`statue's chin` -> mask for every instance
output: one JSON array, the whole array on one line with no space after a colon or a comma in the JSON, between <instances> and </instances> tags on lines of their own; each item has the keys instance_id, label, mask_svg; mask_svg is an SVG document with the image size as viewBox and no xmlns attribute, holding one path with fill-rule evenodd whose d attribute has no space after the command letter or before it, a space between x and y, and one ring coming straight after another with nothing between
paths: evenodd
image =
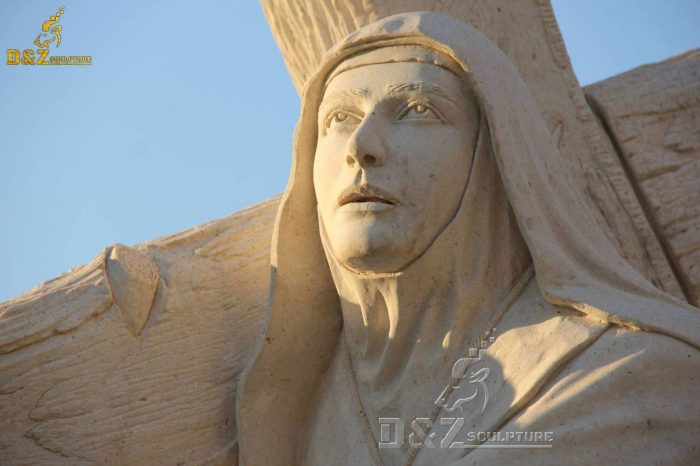
<instances>
[{"instance_id":1,"label":"statue's chin","mask_svg":"<svg viewBox=\"0 0 700 466\"><path fill-rule=\"evenodd\" d=\"M401 271L423 253L443 229L435 222L427 224L413 221L411 216L405 214L390 218L385 218L374 216L346 216L333 218L329 223L323 222L326 241L336 261L345 268L360 273L393 273Z\"/></svg>"},{"instance_id":2,"label":"statue's chin","mask_svg":"<svg viewBox=\"0 0 700 466\"><path fill-rule=\"evenodd\" d=\"M379 234L360 235L339 237L331 240L334 256L338 262L346 268L361 273L390 273L399 271L412 260L412 251L408 248L402 247L397 238Z\"/></svg>"}]
</instances>

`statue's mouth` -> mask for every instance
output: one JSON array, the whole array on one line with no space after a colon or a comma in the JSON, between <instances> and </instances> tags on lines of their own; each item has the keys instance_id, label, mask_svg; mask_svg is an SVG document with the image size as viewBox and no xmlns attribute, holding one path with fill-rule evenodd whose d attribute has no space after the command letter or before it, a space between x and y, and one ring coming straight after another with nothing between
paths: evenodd
<instances>
[{"instance_id":1,"label":"statue's mouth","mask_svg":"<svg viewBox=\"0 0 700 466\"><path fill-rule=\"evenodd\" d=\"M359 186L352 186L344 190L339 197L338 205L342 207L348 204L365 203L379 203L391 205L393 206L398 204L398 201L388 193L378 188L368 185L363 185Z\"/></svg>"}]
</instances>

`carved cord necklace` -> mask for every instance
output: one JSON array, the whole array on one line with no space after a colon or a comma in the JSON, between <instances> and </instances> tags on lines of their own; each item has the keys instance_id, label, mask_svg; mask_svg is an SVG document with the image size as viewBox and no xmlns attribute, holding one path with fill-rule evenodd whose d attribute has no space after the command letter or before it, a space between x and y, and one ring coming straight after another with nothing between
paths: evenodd
<instances>
[{"instance_id":1,"label":"carved cord necklace","mask_svg":"<svg viewBox=\"0 0 700 466\"><path fill-rule=\"evenodd\" d=\"M345 339L344 331L342 343L345 349L345 376L351 389L351 395L360 414L363 434L366 442L370 447L370 452L376 466L385 466L367 414L359 394L359 386L353 366L350 351ZM500 301L486 327L488 330L493 329L507 311L520 296L529 282L535 276L532 262L510 288L508 292ZM445 405L444 403L439 404L435 403L432 408L429 419L430 430L424 434L429 435L432 431L432 427ZM410 446L405 459L403 466L412 466L414 460L422 447L423 443L417 446ZM443 392L440 398L446 400L457 387L461 377L457 378L453 377ZM480 332L477 337L468 348L480 348L483 334L488 332ZM463 375L471 365L471 363L462 368Z\"/></svg>"}]
</instances>

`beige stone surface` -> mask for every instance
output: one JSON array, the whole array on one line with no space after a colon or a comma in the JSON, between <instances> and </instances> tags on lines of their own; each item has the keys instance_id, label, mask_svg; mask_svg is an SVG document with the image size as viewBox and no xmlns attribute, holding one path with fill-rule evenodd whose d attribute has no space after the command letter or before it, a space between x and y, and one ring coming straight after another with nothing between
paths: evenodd
<instances>
[{"instance_id":1,"label":"beige stone surface","mask_svg":"<svg viewBox=\"0 0 700 466\"><path fill-rule=\"evenodd\" d=\"M236 458L234 401L238 377L254 343L260 317L267 298L269 270L269 244L278 200L273 199L219 220L130 248L122 245L109 246L89 264L77 268L10 301L0 304L0 463L5 465L86 464L152 465L199 464L232 464Z\"/></svg>"},{"instance_id":2,"label":"beige stone surface","mask_svg":"<svg viewBox=\"0 0 700 466\"><path fill-rule=\"evenodd\" d=\"M644 66L587 87L586 94L608 129L639 192L645 211L662 242L689 301L696 306L700 305L700 51L695 50L659 63Z\"/></svg>"},{"instance_id":3,"label":"beige stone surface","mask_svg":"<svg viewBox=\"0 0 700 466\"><path fill-rule=\"evenodd\" d=\"M605 132L596 120L575 77L549 0L483 0L461 1L408 0L366 1L354 0L338 2L331 0L261 0L264 10L293 80L299 91L319 63L324 53L348 34L360 27L393 14L412 11L430 11L450 15L475 27L487 36L509 57L532 92L561 151L569 163L574 183L572 187L592 208L598 222L619 251L637 270L662 289L678 297L685 297L666 255Z\"/></svg>"},{"instance_id":4,"label":"beige stone surface","mask_svg":"<svg viewBox=\"0 0 700 466\"><path fill-rule=\"evenodd\" d=\"M371 23L332 46L304 87L300 119L296 128L290 181L281 200L272 243L271 261L274 271L263 334L242 379L237 398L240 460L243 465L358 465L510 464L514 449L532 446L519 440L488 445L484 432L550 433L552 440L534 455L520 450L521 464L589 464L594 458L607 464L691 464L696 455L700 408L695 401L695 381L700 369L700 311L686 302L656 288L627 261L595 220L593 207L572 185L571 162L563 155L535 99L508 57L482 33L448 15L421 12L399 14ZM463 421L458 446L443 443L455 418ZM387 420L396 421L395 445L381 449ZM480 348L482 357L468 356ZM479 394L484 403L471 403Z\"/></svg>"}]
</instances>

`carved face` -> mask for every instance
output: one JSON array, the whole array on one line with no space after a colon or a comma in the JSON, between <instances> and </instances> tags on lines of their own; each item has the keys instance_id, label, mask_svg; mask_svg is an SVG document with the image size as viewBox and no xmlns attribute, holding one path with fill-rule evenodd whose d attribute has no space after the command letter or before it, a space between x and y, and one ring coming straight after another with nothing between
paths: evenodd
<instances>
[{"instance_id":1,"label":"carved face","mask_svg":"<svg viewBox=\"0 0 700 466\"><path fill-rule=\"evenodd\" d=\"M339 73L328 83L318 114L318 139L314 163L314 183L320 214L333 254L345 267L361 272L397 272L422 254L456 214L468 179L479 124L478 109L463 81L450 71L437 65L414 62L367 64Z\"/></svg>"}]
</instances>

